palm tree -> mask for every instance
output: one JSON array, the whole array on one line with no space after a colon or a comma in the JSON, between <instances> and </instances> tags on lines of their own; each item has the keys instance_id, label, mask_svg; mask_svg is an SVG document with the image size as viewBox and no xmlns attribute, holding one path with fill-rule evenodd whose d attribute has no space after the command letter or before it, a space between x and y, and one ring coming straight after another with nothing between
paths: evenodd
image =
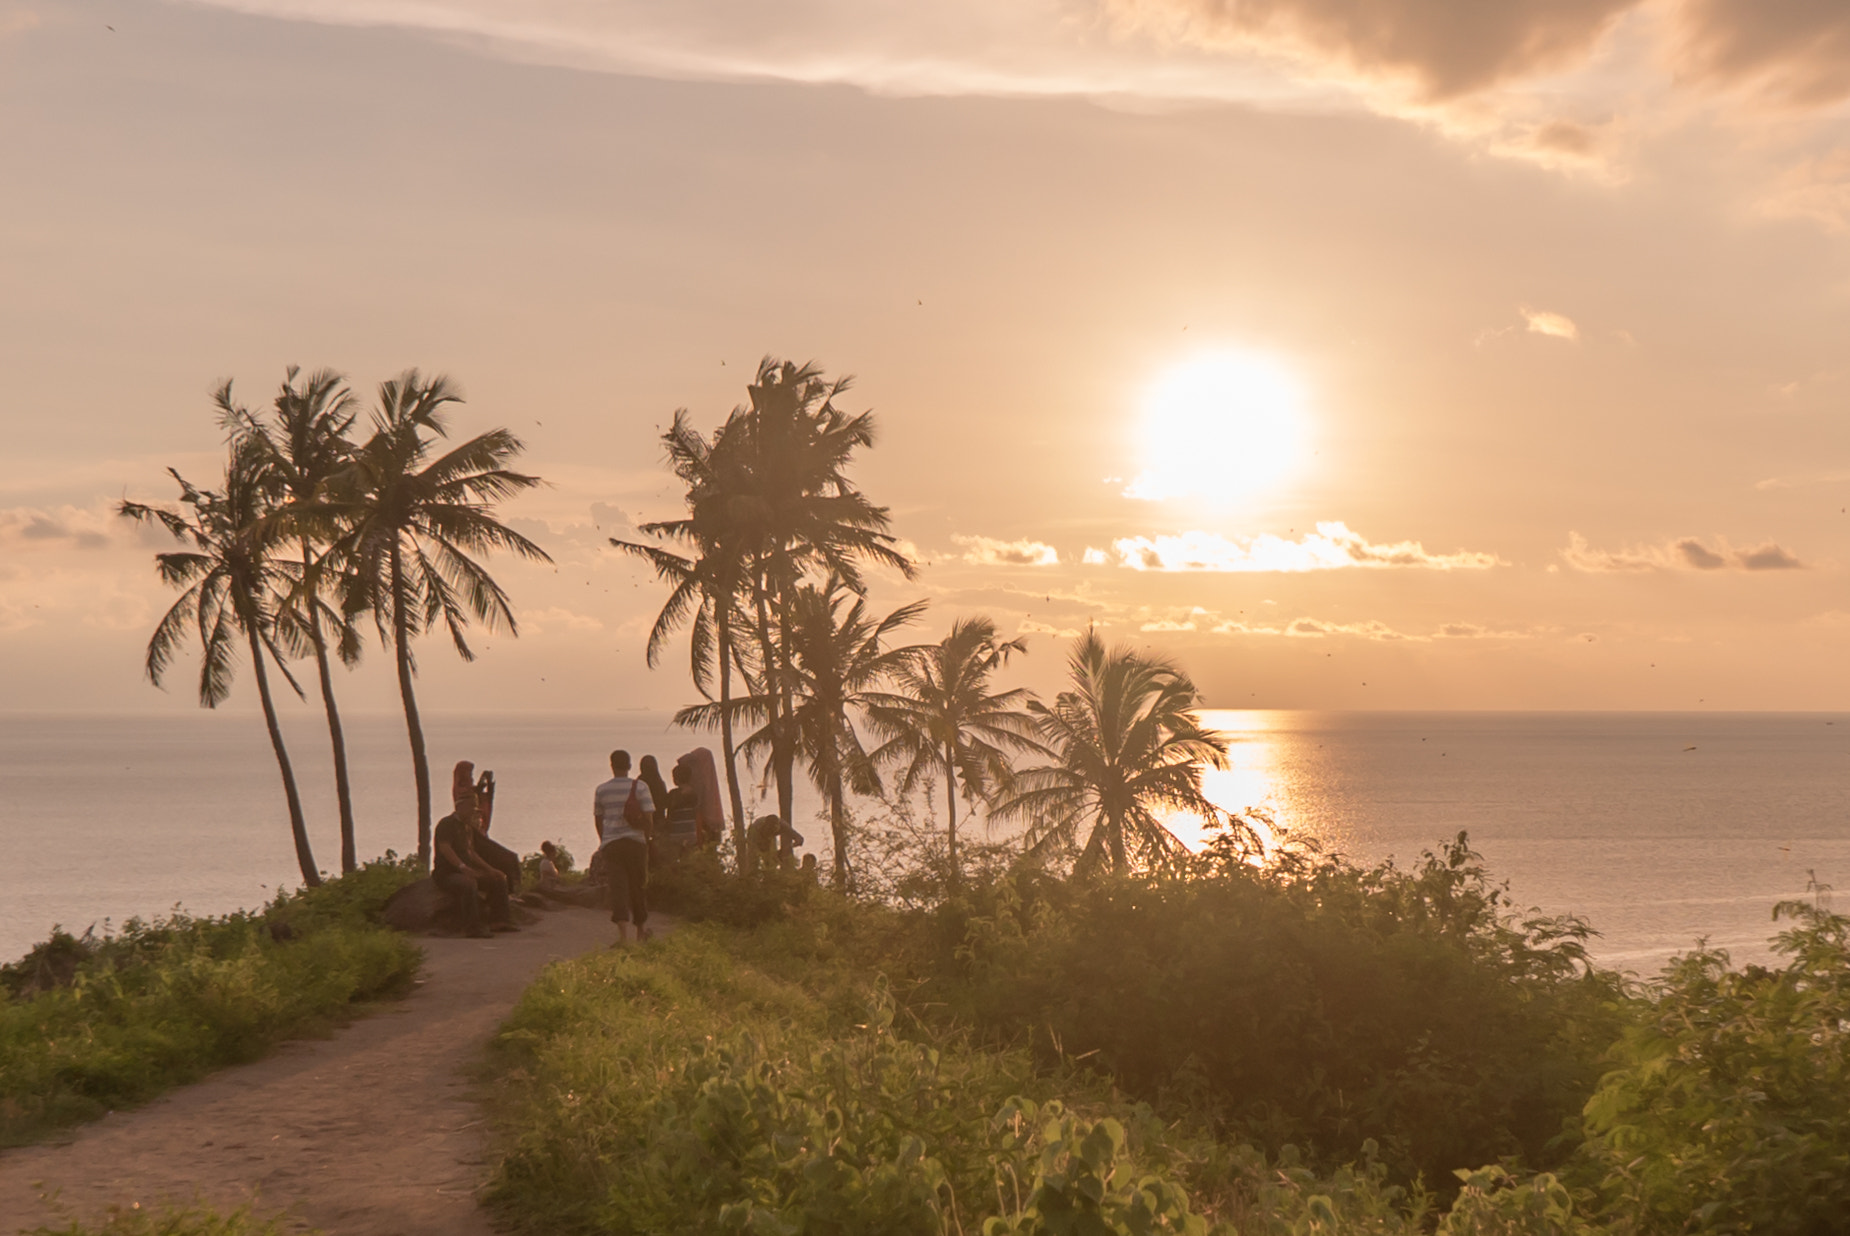
<instances>
[{"instance_id":1,"label":"palm tree","mask_svg":"<svg viewBox=\"0 0 1850 1236\"><path fill-rule=\"evenodd\" d=\"M718 715L736 855L742 868L749 862L745 817L733 731L732 674L740 664L733 634L739 623L740 579L745 565L724 538L725 529L714 518L716 505L703 503L693 518L644 524L643 532L689 546L693 554L681 555L657 546L610 538L610 545L650 563L659 579L671 585L670 593L651 629L646 654L648 667L656 668L665 645L677 627L690 621L690 674L703 699L713 700L714 658L718 658ZM687 485L689 496L712 488L711 449L704 437L690 426L685 408L676 412L671 428L662 435L672 471Z\"/></svg>"},{"instance_id":2,"label":"palm tree","mask_svg":"<svg viewBox=\"0 0 1850 1236\"><path fill-rule=\"evenodd\" d=\"M846 414L833 401L849 388L849 379L826 382L815 365L798 366L766 357L748 389L750 405L735 408L710 441L689 425L684 410L664 437L671 467L686 486L687 518L640 525L640 532L677 543L685 553L612 539L614 546L648 560L672 590L651 636L651 665L671 631L691 620L695 685L711 700L709 668L717 656L721 708L700 713L721 725L741 863L750 864L732 738L731 673L739 670L753 694L765 696L771 772L783 818L791 816L798 737L795 730L788 602L809 572L837 577L853 592L864 591L859 562L878 561L911 578L914 568L887 532L889 515L854 488L845 473L855 451L875 441L872 413Z\"/></svg>"},{"instance_id":3,"label":"palm tree","mask_svg":"<svg viewBox=\"0 0 1850 1236\"><path fill-rule=\"evenodd\" d=\"M389 628L412 754L418 806L418 859L427 870L430 862L431 798L429 767L414 689L413 638L442 622L464 661L475 658L463 632L471 617L515 635L518 629L506 592L472 556L503 548L532 561L551 562L545 551L492 516L493 505L540 483L539 478L510 471L503 466L524 448L506 428L487 431L432 459L434 445L448 433L445 405L461 401L458 391L443 375L426 380L414 369L380 385L373 434L329 487L331 507L348 529L329 551L343 566L344 606L349 615L371 610L384 640Z\"/></svg>"},{"instance_id":4,"label":"palm tree","mask_svg":"<svg viewBox=\"0 0 1850 1236\"><path fill-rule=\"evenodd\" d=\"M792 596L789 608L790 660L795 683L792 719L798 753L806 757L812 782L828 801L833 845L833 881L843 887L851 880L846 803L846 791L878 795L881 782L853 717L868 710L880 694L873 688L900 671L920 649L884 647L895 631L919 619L928 602L913 602L876 621L868 612L865 598L853 594L838 577L830 577L823 586L803 585ZM739 713L769 722L773 700L763 694L736 702ZM711 724L712 704L683 709L676 721L685 724ZM770 746L772 735L768 724L746 739L741 748L748 752Z\"/></svg>"},{"instance_id":5,"label":"palm tree","mask_svg":"<svg viewBox=\"0 0 1850 1236\"><path fill-rule=\"evenodd\" d=\"M361 643L353 623L328 601L327 565L315 546L335 539L338 527L326 517L325 485L347 465L354 448L346 435L355 421L357 402L342 376L326 368L313 373L297 387L298 367L290 366L267 419L233 402L231 382L225 382L214 395L224 426L252 451L263 482L274 488L283 504L272 516L282 533L294 535L302 559L297 584L277 613L277 634L288 649L300 644L315 657L331 745L341 832L341 870L350 873L358 867L354 817L343 729L334 694L325 623L335 632L340 659L350 667L359 659Z\"/></svg>"},{"instance_id":6,"label":"palm tree","mask_svg":"<svg viewBox=\"0 0 1850 1236\"><path fill-rule=\"evenodd\" d=\"M190 625L198 632L202 654L198 693L202 706L215 707L230 695L240 634L247 643L268 733L283 781L297 860L305 885L320 885L297 787L278 721L265 664L266 653L299 696L302 692L286 669L274 638L275 597L293 585L288 570L270 556L270 545L258 533L268 507L259 462L249 447L233 444L222 491L200 490L169 468L181 491L182 511L123 500L117 508L119 515L144 523L158 523L189 549L156 554L157 570L164 582L184 590L157 625L147 647L144 672L157 687Z\"/></svg>"},{"instance_id":7,"label":"palm tree","mask_svg":"<svg viewBox=\"0 0 1850 1236\"><path fill-rule=\"evenodd\" d=\"M870 720L888 740L875 754L876 760L903 765L899 789L909 794L928 779L943 774L946 792L949 881L954 886L958 881L957 801L960 788L970 806L991 800L998 788L1011 784L1011 756L1039 750L1032 736L1031 695L1024 689L991 691L991 677L1014 653L1027 653L1023 639L1001 640L991 619L980 616L957 620L943 640L915 651L893 675L895 690L870 700Z\"/></svg>"},{"instance_id":8,"label":"palm tree","mask_svg":"<svg viewBox=\"0 0 1850 1236\"><path fill-rule=\"evenodd\" d=\"M1201 793L1203 769L1226 767L1226 741L1199 722L1200 695L1188 675L1171 661L1122 647L1107 649L1095 631L1088 631L1071 652L1069 670L1073 689L1061 692L1051 705L1031 703L1039 738L1055 757L1050 764L1016 771L1017 791L994 811L996 818L1026 819L1030 853L1078 849L1082 868L1107 860L1113 872L1166 867L1186 849L1161 821L1164 813L1183 812L1239 826Z\"/></svg>"},{"instance_id":9,"label":"palm tree","mask_svg":"<svg viewBox=\"0 0 1850 1236\"><path fill-rule=\"evenodd\" d=\"M792 812L797 741L793 711L796 679L790 657L789 599L811 568L839 579L854 592L865 592L858 564L865 558L892 567L910 580L916 568L886 531L890 523L887 509L873 505L846 477L855 450L874 445L875 423L871 412L849 415L834 402L852 386L850 377L827 381L814 363L801 366L766 356L748 390L750 407L736 409L716 434L709 454L714 487L694 500L713 505L725 540L748 564L745 578L759 651L759 665L771 706L769 725L771 760L781 816L788 822Z\"/></svg>"}]
</instances>

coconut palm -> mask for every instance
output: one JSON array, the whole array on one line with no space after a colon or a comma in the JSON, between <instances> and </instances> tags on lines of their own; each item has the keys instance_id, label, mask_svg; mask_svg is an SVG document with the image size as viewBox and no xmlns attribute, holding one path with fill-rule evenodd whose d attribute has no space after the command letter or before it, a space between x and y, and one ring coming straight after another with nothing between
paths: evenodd
<instances>
[{"instance_id":1,"label":"coconut palm","mask_svg":"<svg viewBox=\"0 0 1850 1236\"><path fill-rule=\"evenodd\" d=\"M418 856L421 867L430 866L431 778L414 688L413 638L442 623L465 662L475 658L464 631L472 618L495 630L517 634L517 624L506 593L474 556L502 548L532 561L551 562L544 550L494 518L493 505L540 483L539 478L510 471L504 467L524 446L508 429L490 430L437 455L433 450L448 433L446 406L461 401L456 389L443 375L425 379L414 369L380 385L371 438L355 452L350 465L329 486L330 506L348 529L329 551L343 566L344 607L348 613L372 612L383 640L391 641L412 754L418 806Z\"/></svg>"},{"instance_id":2,"label":"coconut palm","mask_svg":"<svg viewBox=\"0 0 1850 1236\"><path fill-rule=\"evenodd\" d=\"M711 664L717 658L721 707L697 714L718 721L728 753L728 780L742 862L751 861L743 840L743 809L732 745L731 675L735 670L748 680L748 692L765 698L770 770L784 819L791 816L798 741L795 725L788 602L808 574L835 576L854 592L864 590L858 564L875 560L910 578L914 568L887 532L888 514L856 490L845 474L856 450L874 443L872 414L851 415L834 406L849 380L825 381L814 365L798 366L766 357L748 389L750 404L736 408L709 441L679 412L665 440L671 467L686 486L687 517L641 525L640 532L676 543L683 553L613 539L613 544L650 562L672 590L651 635L651 662L672 630L691 622L695 685L711 700Z\"/></svg>"},{"instance_id":3,"label":"coconut palm","mask_svg":"<svg viewBox=\"0 0 1850 1236\"><path fill-rule=\"evenodd\" d=\"M610 538L610 545L650 563L659 579L670 585L670 594L652 626L646 652L647 665L655 668L668 641L682 624L690 624L690 674L702 697L712 701L716 658L718 699L715 719L720 729L736 854L743 865L748 857L745 816L733 730L732 675L741 664L734 636L742 614L739 605L744 562L725 540L725 530L714 517L718 508L711 502L703 504L694 517L642 525L643 532L688 546L692 552L686 556L658 546ZM689 496L712 487L711 450L705 438L690 426L686 409L677 410L671 428L662 435L671 469L687 485Z\"/></svg>"},{"instance_id":4,"label":"coconut palm","mask_svg":"<svg viewBox=\"0 0 1850 1236\"><path fill-rule=\"evenodd\" d=\"M810 779L828 803L833 847L833 881L844 886L851 880L846 793L880 794L880 779L854 719L881 696L875 687L901 670L920 649L886 647L893 633L917 620L927 607L925 600L908 604L877 620L870 615L865 599L851 592L838 577L830 577L823 586L803 585L796 590L789 603L790 660L794 681L792 717L798 753L806 759ZM741 715L768 722L773 701L757 694L735 704ZM683 709L676 719L685 724L710 724L716 704ZM768 724L747 738L741 748L748 753L770 747L771 731Z\"/></svg>"},{"instance_id":5,"label":"coconut palm","mask_svg":"<svg viewBox=\"0 0 1850 1236\"><path fill-rule=\"evenodd\" d=\"M1171 661L1123 647L1107 649L1095 631L1089 631L1073 648L1068 666L1072 685L1050 704L1031 703L1039 739L1055 758L1048 764L1016 771L1016 791L994 813L997 819L1024 819L1029 852L1077 851L1081 868L1108 863L1112 872L1166 867L1186 849L1163 822L1166 814L1184 813L1237 827L1238 823L1204 797L1200 782L1204 769L1226 767L1226 741L1199 722L1200 694L1185 672Z\"/></svg>"},{"instance_id":6,"label":"coconut palm","mask_svg":"<svg viewBox=\"0 0 1850 1236\"><path fill-rule=\"evenodd\" d=\"M172 468L169 472L181 489L180 510L123 500L117 513L141 523L158 523L188 549L155 554L161 580L184 591L156 626L147 648L144 672L157 687L191 626L201 640L201 662L198 693L202 706L215 707L228 697L233 679L240 636L246 643L270 740L283 782L297 860L305 885L316 886L321 882L312 852L297 786L276 713L264 658L270 657L298 696L302 691L287 671L274 637L276 597L294 586L288 568L270 555L273 545L260 535L260 523L269 509L259 462L249 447L234 443L221 491L198 489Z\"/></svg>"},{"instance_id":7,"label":"coconut palm","mask_svg":"<svg viewBox=\"0 0 1850 1236\"><path fill-rule=\"evenodd\" d=\"M325 486L347 465L354 448L347 435L356 417L357 401L342 376L329 369L317 370L297 386L299 368L291 366L266 418L234 402L229 380L214 395L223 423L237 441L250 446L262 480L282 503L272 515L278 535L295 537L302 567L295 586L277 612L276 631L286 649L314 654L330 739L341 832L341 871L354 872L357 862L354 816L343 728L335 698L329 660L328 632L334 632L338 652L344 664L356 664L362 648L358 633L348 616L329 602L333 581L316 545L336 539L339 527L326 516Z\"/></svg>"},{"instance_id":8,"label":"coconut palm","mask_svg":"<svg viewBox=\"0 0 1850 1236\"><path fill-rule=\"evenodd\" d=\"M874 758L902 767L899 789L906 794L942 774L946 793L949 882L958 882L957 803L960 791L972 809L1012 782L1012 758L1036 750L1030 693L1023 689L991 690L991 678L1013 654L1026 652L1025 640L1001 640L991 619L979 616L957 620L942 641L915 650L893 674L894 690L869 700L870 721L887 739Z\"/></svg>"},{"instance_id":9,"label":"coconut palm","mask_svg":"<svg viewBox=\"0 0 1850 1236\"><path fill-rule=\"evenodd\" d=\"M836 577L855 592L865 591L858 564L866 559L892 567L910 579L915 569L886 530L890 522L886 508L876 506L849 482L846 473L855 451L875 443L875 424L872 413L848 414L835 401L851 387L850 377L828 381L813 363L800 366L766 356L748 390L750 407L736 409L715 435L710 454L711 489L693 496L697 519L707 505L724 541L748 565L744 580L769 703L770 758L781 816L791 819L797 739L794 717L795 674L791 661L788 601L809 570Z\"/></svg>"}]
</instances>

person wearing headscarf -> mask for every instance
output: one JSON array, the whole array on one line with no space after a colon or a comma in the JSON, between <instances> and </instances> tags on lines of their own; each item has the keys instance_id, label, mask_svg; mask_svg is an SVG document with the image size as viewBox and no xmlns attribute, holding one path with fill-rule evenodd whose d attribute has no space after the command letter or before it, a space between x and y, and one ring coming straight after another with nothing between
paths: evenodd
<instances>
[{"instance_id":1,"label":"person wearing headscarf","mask_svg":"<svg viewBox=\"0 0 1850 1236\"><path fill-rule=\"evenodd\" d=\"M492 822L496 785L491 772L484 771L478 779L474 777L474 767L471 761L464 760L457 763L453 771L452 784L452 799L459 807L466 802L473 802L475 823L472 843L476 854L483 863L503 876L510 897L519 894L521 886L521 870L518 855L488 836Z\"/></svg>"}]
</instances>

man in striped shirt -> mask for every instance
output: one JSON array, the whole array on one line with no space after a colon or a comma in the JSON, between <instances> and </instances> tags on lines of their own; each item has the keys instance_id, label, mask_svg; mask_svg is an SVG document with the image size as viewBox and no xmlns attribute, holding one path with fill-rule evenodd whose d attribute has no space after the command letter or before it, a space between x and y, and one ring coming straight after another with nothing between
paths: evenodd
<instances>
[{"instance_id":1,"label":"man in striped shirt","mask_svg":"<svg viewBox=\"0 0 1850 1236\"><path fill-rule=\"evenodd\" d=\"M598 785L594 795L594 824L598 832L610 898L611 917L619 932L619 942L628 942L630 925L634 924L638 940L650 938L646 928L647 824L656 809L647 784L630 776L631 757L627 751L617 750L610 753L611 779ZM632 824L626 816L626 808L634 800L638 823Z\"/></svg>"}]
</instances>

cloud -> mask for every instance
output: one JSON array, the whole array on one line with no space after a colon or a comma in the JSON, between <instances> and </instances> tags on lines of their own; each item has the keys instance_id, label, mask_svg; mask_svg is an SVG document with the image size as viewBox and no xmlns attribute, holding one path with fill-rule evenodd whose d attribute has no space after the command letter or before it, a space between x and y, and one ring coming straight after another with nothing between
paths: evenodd
<instances>
[{"instance_id":1,"label":"cloud","mask_svg":"<svg viewBox=\"0 0 1850 1236\"><path fill-rule=\"evenodd\" d=\"M1784 570L1804 569L1804 564L1795 556L1776 544L1770 542L1755 549L1735 551L1734 558L1743 569L1751 571Z\"/></svg>"},{"instance_id":2,"label":"cloud","mask_svg":"<svg viewBox=\"0 0 1850 1236\"><path fill-rule=\"evenodd\" d=\"M1756 483L1755 488L1759 490L1774 490L1844 483L1850 480L1850 471L1839 471L1796 477L1774 477L1764 479Z\"/></svg>"},{"instance_id":3,"label":"cloud","mask_svg":"<svg viewBox=\"0 0 1850 1236\"><path fill-rule=\"evenodd\" d=\"M1534 637L1534 632L1524 630L1492 629L1468 622L1443 623L1434 633L1433 638L1444 639L1526 639Z\"/></svg>"},{"instance_id":4,"label":"cloud","mask_svg":"<svg viewBox=\"0 0 1850 1236\"><path fill-rule=\"evenodd\" d=\"M1722 571L1727 570L1765 571L1805 569L1806 564L1776 543L1770 542L1750 549L1734 549L1722 540L1715 549L1694 537L1675 538L1663 544L1624 547L1616 550L1593 549L1580 533L1569 532L1569 545L1559 553L1562 559L1573 570L1590 573L1632 573L1666 570Z\"/></svg>"},{"instance_id":5,"label":"cloud","mask_svg":"<svg viewBox=\"0 0 1850 1236\"><path fill-rule=\"evenodd\" d=\"M1759 203L1760 212L1770 217L1811 220L1830 233L1850 232L1850 146L1837 148L1799 163L1781 174Z\"/></svg>"},{"instance_id":6,"label":"cloud","mask_svg":"<svg viewBox=\"0 0 1850 1236\"><path fill-rule=\"evenodd\" d=\"M1088 547L1083 551L1082 563L1086 565L1103 565L1110 563L1111 557L1107 551L1093 547Z\"/></svg>"},{"instance_id":7,"label":"cloud","mask_svg":"<svg viewBox=\"0 0 1850 1236\"><path fill-rule=\"evenodd\" d=\"M1684 0L1678 11L1682 40L1677 66L1686 80L1713 86L1745 87L1788 106L1819 107L1850 99L1850 7L1838 0Z\"/></svg>"},{"instance_id":8,"label":"cloud","mask_svg":"<svg viewBox=\"0 0 1850 1236\"><path fill-rule=\"evenodd\" d=\"M1284 56L1303 65L1403 83L1423 100L1440 101L1479 91L1505 81L1571 66L1585 59L1620 14L1635 6L1637 0L1330 0L1107 0L1107 9L1124 24L1158 30L1172 39L1210 47L1232 47Z\"/></svg>"},{"instance_id":9,"label":"cloud","mask_svg":"<svg viewBox=\"0 0 1850 1236\"><path fill-rule=\"evenodd\" d=\"M1189 531L1176 535L1120 538L1113 543L1121 565L1139 570L1234 572L1302 572L1354 568L1406 568L1444 570L1483 570L1502 564L1497 555L1462 550L1451 554L1431 554L1417 541L1374 545L1339 521L1318 522L1316 532L1291 541L1268 533L1242 541L1206 531Z\"/></svg>"},{"instance_id":10,"label":"cloud","mask_svg":"<svg viewBox=\"0 0 1850 1236\"><path fill-rule=\"evenodd\" d=\"M99 503L89 507L67 505L56 508L20 507L0 509L0 546L11 546L14 552L103 549L119 540L126 543L135 539L112 509ZM168 538L164 531L159 534L158 543L166 546Z\"/></svg>"},{"instance_id":11,"label":"cloud","mask_svg":"<svg viewBox=\"0 0 1850 1236\"><path fill-rule=\"evenodd\" d=\"M1062 628L1030 619L1023 619L1016 629L1018 634L1045 634L1061 638L1077 638L1083 633L1074 628Z\"/></svg>"},{"instance_id":12,"label":"cloud","mask_svg":"<svg viewBox=\"0 0 1850 1236\"><path fill-rule=\"evenodd\" d=\"M1305 617L1296 619L1287 625L1284 632L1288 637L1319 638L1330 636L1349 636L1384 642L1420 640L1424 637L1405 635L1377 619L1358 623L1329 623Z\"/></svg>"},{"instance_id":13,"label":"cloud","mask_svg":"<svg viewBox=\"0 0 1850 1236\"><path fill-rule=\"evenodd\" d=\"M563 631L574 632L592 632L605 630L605 623L594 617L563 607L554 606L529 611L521 615L523 630L530 634L543 634Z\"/></svg>"},{"instance_id":14,"label":"cloud","mask_svg":"<svg viewBox=\"0 0 1850 1236\"><path fill-rule=\"evenodd\" d=\"M1059 564L1058 553L1054 547L1043 542L1027 539L1004 541L984 536L969 536L958 534L950 538L956 543L965 547L964 561L972 564L990 566L1002 565L1015 566L1050 566Z\"/></svg>"},{"instance_id":15,"label":"cloud","mask_svg":"<svg viewBox=\"0 0 1850 1236\"><path fill-rule=\"evenodd\" d=\"M1524 319L1528 332L1571 341L1579 339L1579 329L1573 321L1564 315L1552 312L1532 309L1526 306L1520 306L1519 311Z\"/></svg>"}]
</instances>

